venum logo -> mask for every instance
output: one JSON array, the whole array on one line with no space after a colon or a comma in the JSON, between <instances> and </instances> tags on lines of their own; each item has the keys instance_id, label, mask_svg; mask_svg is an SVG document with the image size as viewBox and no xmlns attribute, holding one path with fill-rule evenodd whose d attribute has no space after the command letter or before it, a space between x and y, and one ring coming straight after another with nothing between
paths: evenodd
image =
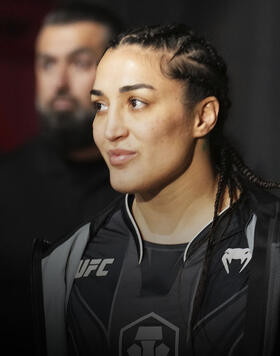
<instances>
[{"instance_id":1,"label":"venum logo","mask_svg":"<svg viewBox=\"0 0 280 356\"><path fill-rule=\"evenodd\" d=\"M252 257L251 249L247 248L243 248L245 249L240 248L236 248L232 249L233 248L228 248L225 252L222 258L222 261L226 271L228 275L229 273L229 265L231 264L232 260L240 260L240 262L242 266L239 272L239 273L247 266L250 261Z\"/></svg>"},{"instance_id":2,"label":"venum logo","mask_svg":"<svg viewBox=\"0 0 280 356\"><path fill-rule=\"evenodd\" d=\"M105 268L109 265L113 264L114 260L114 258L107 258L105 259L89 259L81 260L79 266L78 270L76 274L75 278L88 277L91 273L95 271L95 275L98 277L103 277L107 275L109 271Z\"/></svg>"},{"instance_id":3,"label":"venum logo","mask_svg":"<svg viewBox=\"0 0 280 356\"><path fill-rule=\"evenodd\" d=\"M172 324L155 313L151 313L122 328L120 333L119 348L119 356L127 355L130 356L178 356L179 340L179 328Z\"/></svg>"}]
</instances>

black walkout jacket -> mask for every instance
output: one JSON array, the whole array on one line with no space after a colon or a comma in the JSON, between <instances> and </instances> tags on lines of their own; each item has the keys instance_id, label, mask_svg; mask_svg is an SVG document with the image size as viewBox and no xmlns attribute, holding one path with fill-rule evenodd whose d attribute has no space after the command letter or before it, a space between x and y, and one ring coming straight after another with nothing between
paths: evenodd
<instances>
[{"instance_id":1,"label":"black walkout jacket","mask_svg":"<svg viewBox=\"0 0 280 356\"><path fill-rule=\"evenodd\" d=\"M126 215L127 223L132 231L131 235L135 239L138 250L139 262L143 255L143 248L140 234L134 221L128 219L127 215L129 195L116 201L102 213L91 222L81 227L73 234L52 245L45 241L35 240L34 245L32 267L32 285L34 328L34 339L36 346L36 354L41 356L67 356L66 311L71 289L81 258L89 240L93 239L100 229L111 223L111 217L122 213ZM272 195L259 190L251 189L246 192L250 208L250 215L245 226L245 233L252 253L247 298L244 332L239 343L238 355L271 356L280 355L280 217L280 201ZM195 253L189 243L185 259L190 255ZM200 244L199 249L205 250L205 244ZM196 273L198 279L200 273Z\"/></svg>"}]
</instances>

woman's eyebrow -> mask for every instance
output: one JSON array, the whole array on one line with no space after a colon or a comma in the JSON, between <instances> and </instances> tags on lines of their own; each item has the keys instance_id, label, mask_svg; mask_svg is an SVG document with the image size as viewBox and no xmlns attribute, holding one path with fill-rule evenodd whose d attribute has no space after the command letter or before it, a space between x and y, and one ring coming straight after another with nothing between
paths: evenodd
<instances>
[{"instance_id":1,"label":"woman's eyebrow","mask_svg":"<svg viewBox=\"0 0 280 356\"><path fill-rule=\"evenodd\" d=\"M143 88L152 89L154 90L155 88L152 86L148 84L142 83L138 83L140 84L130 85L124 86L119 89L119 92L122 93L134 90Z\"/></svg>"},{"instance_id":2,"label":"woman's eyebrow","mask_svg":"<svg viewBox=\"0 0 280 356\"><path fill-rule=\"evenodd\" d=\"M124 86L119 89L119 92L122 93L134 90L145 88L155 90L155 88L151 85L143 83L138 83L140 84L130 85ZM90 92L90 95L103 96L104 96L104 93L101 91L96 89L92 89Z\"/></svg>"}]
</instances>

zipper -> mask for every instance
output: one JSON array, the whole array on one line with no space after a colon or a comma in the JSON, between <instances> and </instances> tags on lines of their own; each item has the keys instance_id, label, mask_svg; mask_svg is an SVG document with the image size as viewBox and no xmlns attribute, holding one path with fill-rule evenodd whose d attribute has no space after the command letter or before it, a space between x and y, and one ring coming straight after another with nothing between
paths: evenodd
<instances>
[{"instance_id":1,"label":"zipper","mask_svg":"<svg viewBox=\"0 0 280 356\"><path fill-rule=\"evenodd\" d=\"M42 278L42 272L41 263L44 252L49 245L47 241L38 239L34 239L33 243L32 254L31 277L31 292L32 308L33 330L33 340L35 355L40 356L47 356L46 337L45 323L44 308L43 293Z\"/></svg>"}]
</instances>

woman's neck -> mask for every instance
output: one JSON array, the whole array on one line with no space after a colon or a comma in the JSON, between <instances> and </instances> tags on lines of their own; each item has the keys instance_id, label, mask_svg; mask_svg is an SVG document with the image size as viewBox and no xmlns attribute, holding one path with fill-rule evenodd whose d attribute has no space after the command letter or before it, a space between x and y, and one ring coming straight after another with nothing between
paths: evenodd
<instances>
[{"instance_id":1,"label":"woman's neck","mask_svg":"<svg viewBox=\"0 0 280 356\"><path fill-rule=\"evenodd\" d=\"M144 240L162 244L176 244L188 242L202 230L207 224L211 222L214 214L214 205L217 189L218 180L213 170L209 157L205 154L195 159L195 155L191 164L185 172L178 178L159 192L155 193L135 194L135 198L132 209L134 217L141 232ZM225 208L229 203L229 199L225 199L222 205L221 210Z\"/></svg>"}]
</instances>

